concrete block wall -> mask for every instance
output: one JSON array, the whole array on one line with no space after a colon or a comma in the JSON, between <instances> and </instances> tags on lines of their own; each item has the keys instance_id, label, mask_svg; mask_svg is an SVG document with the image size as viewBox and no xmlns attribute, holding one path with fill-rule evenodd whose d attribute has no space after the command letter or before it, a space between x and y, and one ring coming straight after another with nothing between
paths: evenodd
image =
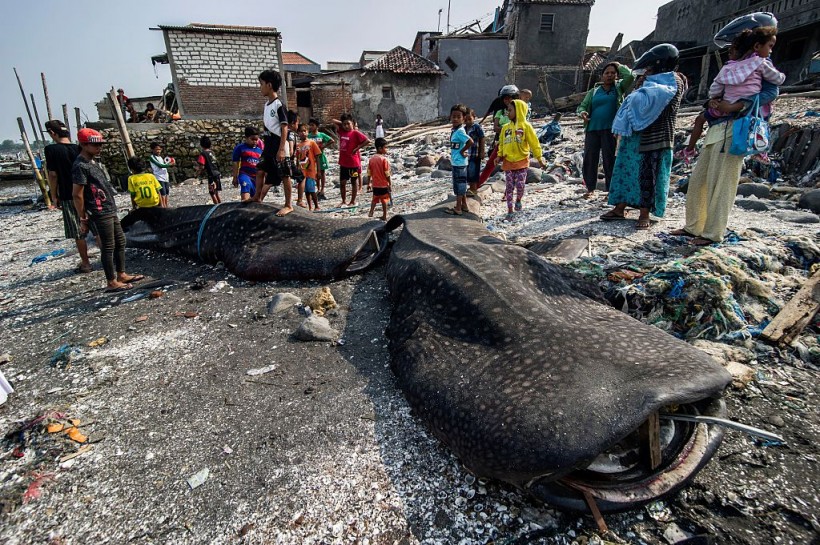
<instances>
[{"instance_id":1,"label":"concrete block wall","mask_svg":"<svg viewBox=\"0 0 820 545\"><path fill-rule=\"evenodd\" d=\"M227 116L248 115L262 109L264 103L259 91L258 74L267 69L279 70L279 38L275 36L228 33L211 33L168 30L167 34L182 106L186 116Z\"/></svg>"}]
</instances>

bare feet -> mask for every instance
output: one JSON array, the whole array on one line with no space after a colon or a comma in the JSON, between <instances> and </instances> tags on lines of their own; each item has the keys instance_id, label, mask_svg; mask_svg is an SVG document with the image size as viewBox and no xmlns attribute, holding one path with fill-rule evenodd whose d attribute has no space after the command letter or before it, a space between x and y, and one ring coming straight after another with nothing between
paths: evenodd
<instances>
[{"instance_id":1,"label":"bare feet","mask_svg":"<svg viewBox=\"0 0 820 545\"><path fill-rule=\"evenodd\" d=\"M678 229L676 229L669 232L670 235L674 236L695 237L695 235L689 232L682 228Z\"/></svg>"},{"instance_id":2,"label":"bare feet","mask_svg":"<svg viewBox=\"0 0 820 545\"><path fill-rule=\"evenodd\" d=\"M90 262L82 263L81 261L81 264L76 268L76 272L83 274L89 273L93 271L93 268Z\"/></svg>"},{"instance_id":3,"label":"bare feet","mask_svg":"<svg viewBox=\"0 0 820 545\"><path fill-rule=\"evenodd\" d=\"M293 212L293 207L289 206L280 209L276 214L277 217L283 217L292 212Z\"/></svg>"},{"instance_id":4,"label":"bare feet","mask_svg":"<svg viewBox=\"0 0 820 545\"><path fill-rule=\"evenodd\" d=\"M133 288L133 285L129 283L125 283L115 280L108 283L105 292L120 292L129 290Z\"/></svg>"},{"instance_id":5,"label":"bare feet","mask_svg":"<svg viewBox=\"0 0 820 545\"><path fill-rule=\"evenodd\" d=\"M351 200L349 204L349 206L356 206L357 204L355 200Z\"/></svg>"},{"instance_id":6,"label":"bare feet","mask_svg":"<svg viewBox=\"0 0 820 545\"><path fill-rule=\"evenodd\" d=\"M307 206L304 202L297 202L297 206L304 208L308 207Z\"/></svg>"}]
</instances>

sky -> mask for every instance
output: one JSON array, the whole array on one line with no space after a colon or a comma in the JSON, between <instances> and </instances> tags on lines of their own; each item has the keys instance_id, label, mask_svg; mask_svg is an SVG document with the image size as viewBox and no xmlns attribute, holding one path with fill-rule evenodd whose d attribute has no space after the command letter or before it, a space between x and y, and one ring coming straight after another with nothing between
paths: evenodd
<instances>
[{"instance_id":1,"label":"sky","mask_svg":"<svg viewBox=\"0 0 820 545\"><path fill-rule=\"evenodd\" d=\"M45 123L47 116L40 73L45 73L53 115L62 119L62 104L68 104L70 124L74 132L74 107L81 107L83 121L98 119L95 105L111 87L122 87L130 97L158 95L171 80L168 65L151 66L150 56L165 52L162 32L148 30L159 25L184 25L192 22L275 27L282 33L283 51L297 51L325 67L327 61L358 60L362 50L388 50L398 45L410 48L418 31L438 29L440 8L442 30L446 25L448 0L379 1L369 0L314 0L309 3L273 0L235 0L231 2L192 0L141 0L137 2L101 2L86 0L41 0L36 2L15 2L4 9L8 18L0 37L0 96L6 106L0 112L0 140L21 140L16 118L23 117L30 141L34 139L13 69L17 68L27 96L34 94L41 123ZM654 29L657 8L670 0L597 0L591 11L589 45L610 45L619 31L625 34L624 43L643 38ZM450 26L454 29L483 17L486 22L503 0L450 0Z\"/></svg>"}]
</instances>

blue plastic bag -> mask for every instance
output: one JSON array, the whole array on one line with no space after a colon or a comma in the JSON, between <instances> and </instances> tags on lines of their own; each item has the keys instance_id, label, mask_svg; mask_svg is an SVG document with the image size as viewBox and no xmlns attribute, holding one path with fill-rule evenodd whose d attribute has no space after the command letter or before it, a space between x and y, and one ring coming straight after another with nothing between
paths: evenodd
<instances>
[{"instance_id":1,"label":"blue plastic bag","mask_svg":"<svg viewBox=\"0 0 820 545\"><path fill-rule=\"evenodd\" d=\"M766 152L770 146L770 131L768 122L760 116L759 98L756 96L748 114L736 120L733 125L733 138L729 153L735 155L743 156L756 154Z\"/></svg>"}]
</instances>

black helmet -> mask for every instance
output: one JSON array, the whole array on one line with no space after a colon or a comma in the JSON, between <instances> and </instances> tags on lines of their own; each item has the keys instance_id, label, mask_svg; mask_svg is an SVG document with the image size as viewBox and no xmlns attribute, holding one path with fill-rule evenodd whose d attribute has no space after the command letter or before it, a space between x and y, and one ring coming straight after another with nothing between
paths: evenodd
<instances>
[{"instance_id":1,"label":"black helmet","mask_svg":"<svg viewBox=\"0 0 820 545\"><path fill-rule=\"evenodd\" d=\"M654 74L673 71L678 64L679 52L675 46L667 43L664 43L653 47L642 55L635 63L632 70L644 70L651 69Z\"/></svg>"},{"instance_id":2,"label":"black helmet","mask_svg":"<svg viewBox=\"0 0 820 545\"><path fill-rule=\"evenodd\" d=\"M517 96L519 93L519 89L515 84L510 84L502 87L499 91L499 96L503 97L506 96Z\"/></svg>"},{"instance_id":3,"label":"black helmet","mask_svg":"<svg viewBox=\"0 0 820 545\"><path fill-rule=\"evenodd\" d=\"M722 48L730 45L737 36L744 30L767 26L777 27L778 23L777 19L772 13L766 12L758 12L739 17L735 19L722 28L714 37L714 42L717 46Z\"/></svg>"}]
</instances>

